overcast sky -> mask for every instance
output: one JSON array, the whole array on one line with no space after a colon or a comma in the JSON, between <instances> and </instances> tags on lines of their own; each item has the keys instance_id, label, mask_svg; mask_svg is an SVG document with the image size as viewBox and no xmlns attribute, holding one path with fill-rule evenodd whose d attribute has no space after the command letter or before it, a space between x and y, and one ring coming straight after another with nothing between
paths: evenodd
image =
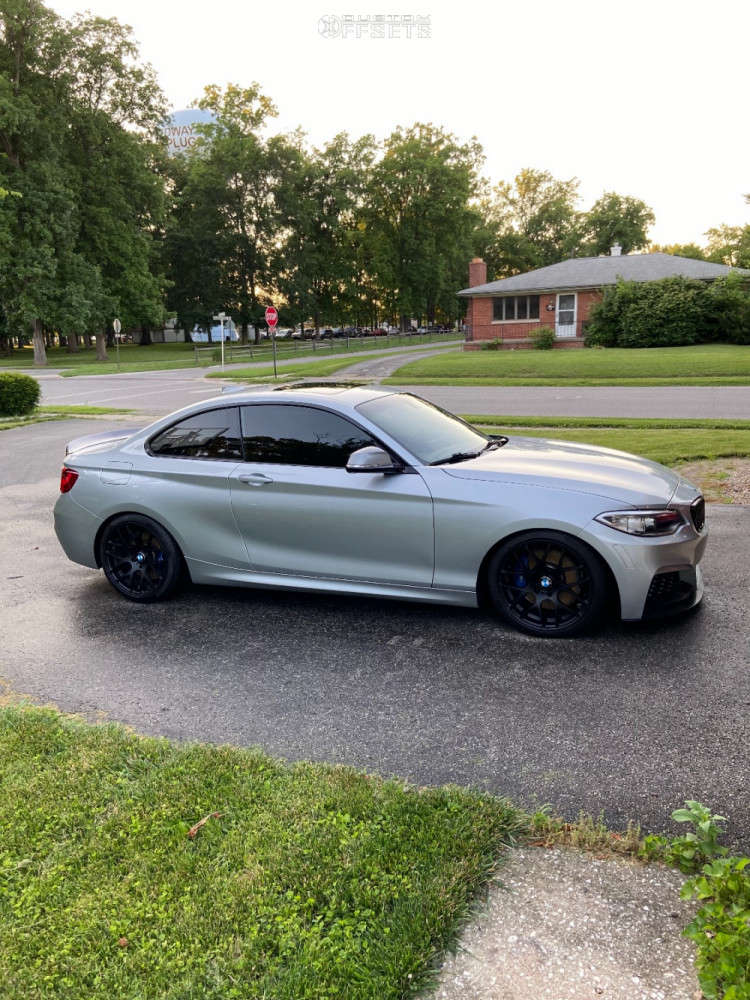
<instances>
[{"instance_id":1,"label":"overcast sky","mask_svg":"<svg viewBox=\"0 0 750 1000\"><path fill-rule=\"evenodd\" d=\"M631 0L617 5L610 0L523 0L464 4L449 0L422 3L297 0L270 0L240 5L233 0L171 3L157 0L52 0L51 6L66 17L84 7L132 25L144 58L153 64L173 109L188 107L209 83L258 83L279 107L278 131L301 126L317 145L341 130L385 136L397 125L422 120L442 125L461 138L478 137L486 153L483 173L493 181L510 178L525 165L549 170L558 178L579 177L583 208L588 206L606 189L643 198L657 213L651 239L657 242L703 242L703 232L714 224L750 224L750 210L742 196L750 191L750 130L747 123L748 39L750 35L750 4L744 0L716 0L711 4L682 0ZM391 16L379 29L377 16Z\"/></svg>"}]
</instances>

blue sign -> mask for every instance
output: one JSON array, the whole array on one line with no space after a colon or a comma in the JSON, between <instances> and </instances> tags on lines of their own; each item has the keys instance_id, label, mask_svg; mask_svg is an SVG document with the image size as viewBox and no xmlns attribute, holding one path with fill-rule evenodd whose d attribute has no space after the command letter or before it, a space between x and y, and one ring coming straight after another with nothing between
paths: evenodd
<instances>
[{"instance_id":1,"label":"blue sign","mask_svg":"<svg viewBox=\"0 0 750 1000\"><path fill-rule=\"evenodd\" d=\"M200 137L195 125L206 124L216 121L215 117L211 112L198 109L185 109L172 113L166 121L163 127L163 132L168 141L168 151L170 155L186 152L194 146Z\"/></svg>"}]
</instances>

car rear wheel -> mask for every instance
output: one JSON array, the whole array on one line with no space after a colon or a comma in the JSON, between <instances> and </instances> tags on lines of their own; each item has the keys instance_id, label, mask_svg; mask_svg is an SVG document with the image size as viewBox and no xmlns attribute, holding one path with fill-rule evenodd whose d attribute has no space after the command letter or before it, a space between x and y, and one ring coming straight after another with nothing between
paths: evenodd
<instances>
[{"instance_id":1,"label":"car rear wheel","mask_svg":"<svg viewBox=\"0 0 750 1000\"><path fill-rule=\"evenodd\" d=\"M116 517L105 526L100 543L101 563L108 580L119 593L130 600L141 603L150 603L166 598L175 589L181 574L182 558L177 544L168 532L153 520L145 516L136 514L127 514Z\"/></svg>"},{"instance_id":2,"label":"car rear wheel","mask_svg":"<svg viewBox=\"0 0 750 1000\"><path fill-rule=\"evenodd\" d=\"M489 561L487 582L494 608L508 621L520 630L533 635L551 637L570 637L591 630L602 617L607 598L607 577L601 561L588 547L574 538L558 532L540 530L515 536L499 547Z\"/></svg>"}]
</instances>

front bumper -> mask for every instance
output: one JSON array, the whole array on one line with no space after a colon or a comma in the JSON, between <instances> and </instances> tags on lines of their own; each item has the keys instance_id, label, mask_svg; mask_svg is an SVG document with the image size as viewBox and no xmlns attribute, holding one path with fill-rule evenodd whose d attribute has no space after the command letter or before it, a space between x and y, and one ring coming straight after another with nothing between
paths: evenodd
<instances>
[{"instance_id":1,"label":"front bumper","mask_svg":"<svg viewBox=\"0 0 750 1000\"><path fill-rule=\"evenodd\" d=\"M619 592L621 616L623 620L637 620L679 613L690 609L699 603L703 595L703 580L699 564L705 550L708 537L707 527L698 533L692 524L685 524L675 535L651 538L627 535L593 520L581 537L596 549L612 570Z\"/></svg>"}]
</instances>

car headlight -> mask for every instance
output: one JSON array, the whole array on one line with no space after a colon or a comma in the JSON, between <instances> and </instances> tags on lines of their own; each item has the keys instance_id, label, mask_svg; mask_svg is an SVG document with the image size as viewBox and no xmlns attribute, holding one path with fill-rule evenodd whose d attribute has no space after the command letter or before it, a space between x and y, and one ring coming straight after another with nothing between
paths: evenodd
<instances>
[{"instance_id":1,"label":"car headlight","mask_svg":"<svg viewBox=\"0 0 750 1000\"><path fill-rule=\"evenodd\" d=\"M631 535L646 536L660 536L672 534L686 523L681 513L673 509L662 510L620 511L606 512L599 515L594 519L614 529Z\"/></svg>"}]
</instances>

